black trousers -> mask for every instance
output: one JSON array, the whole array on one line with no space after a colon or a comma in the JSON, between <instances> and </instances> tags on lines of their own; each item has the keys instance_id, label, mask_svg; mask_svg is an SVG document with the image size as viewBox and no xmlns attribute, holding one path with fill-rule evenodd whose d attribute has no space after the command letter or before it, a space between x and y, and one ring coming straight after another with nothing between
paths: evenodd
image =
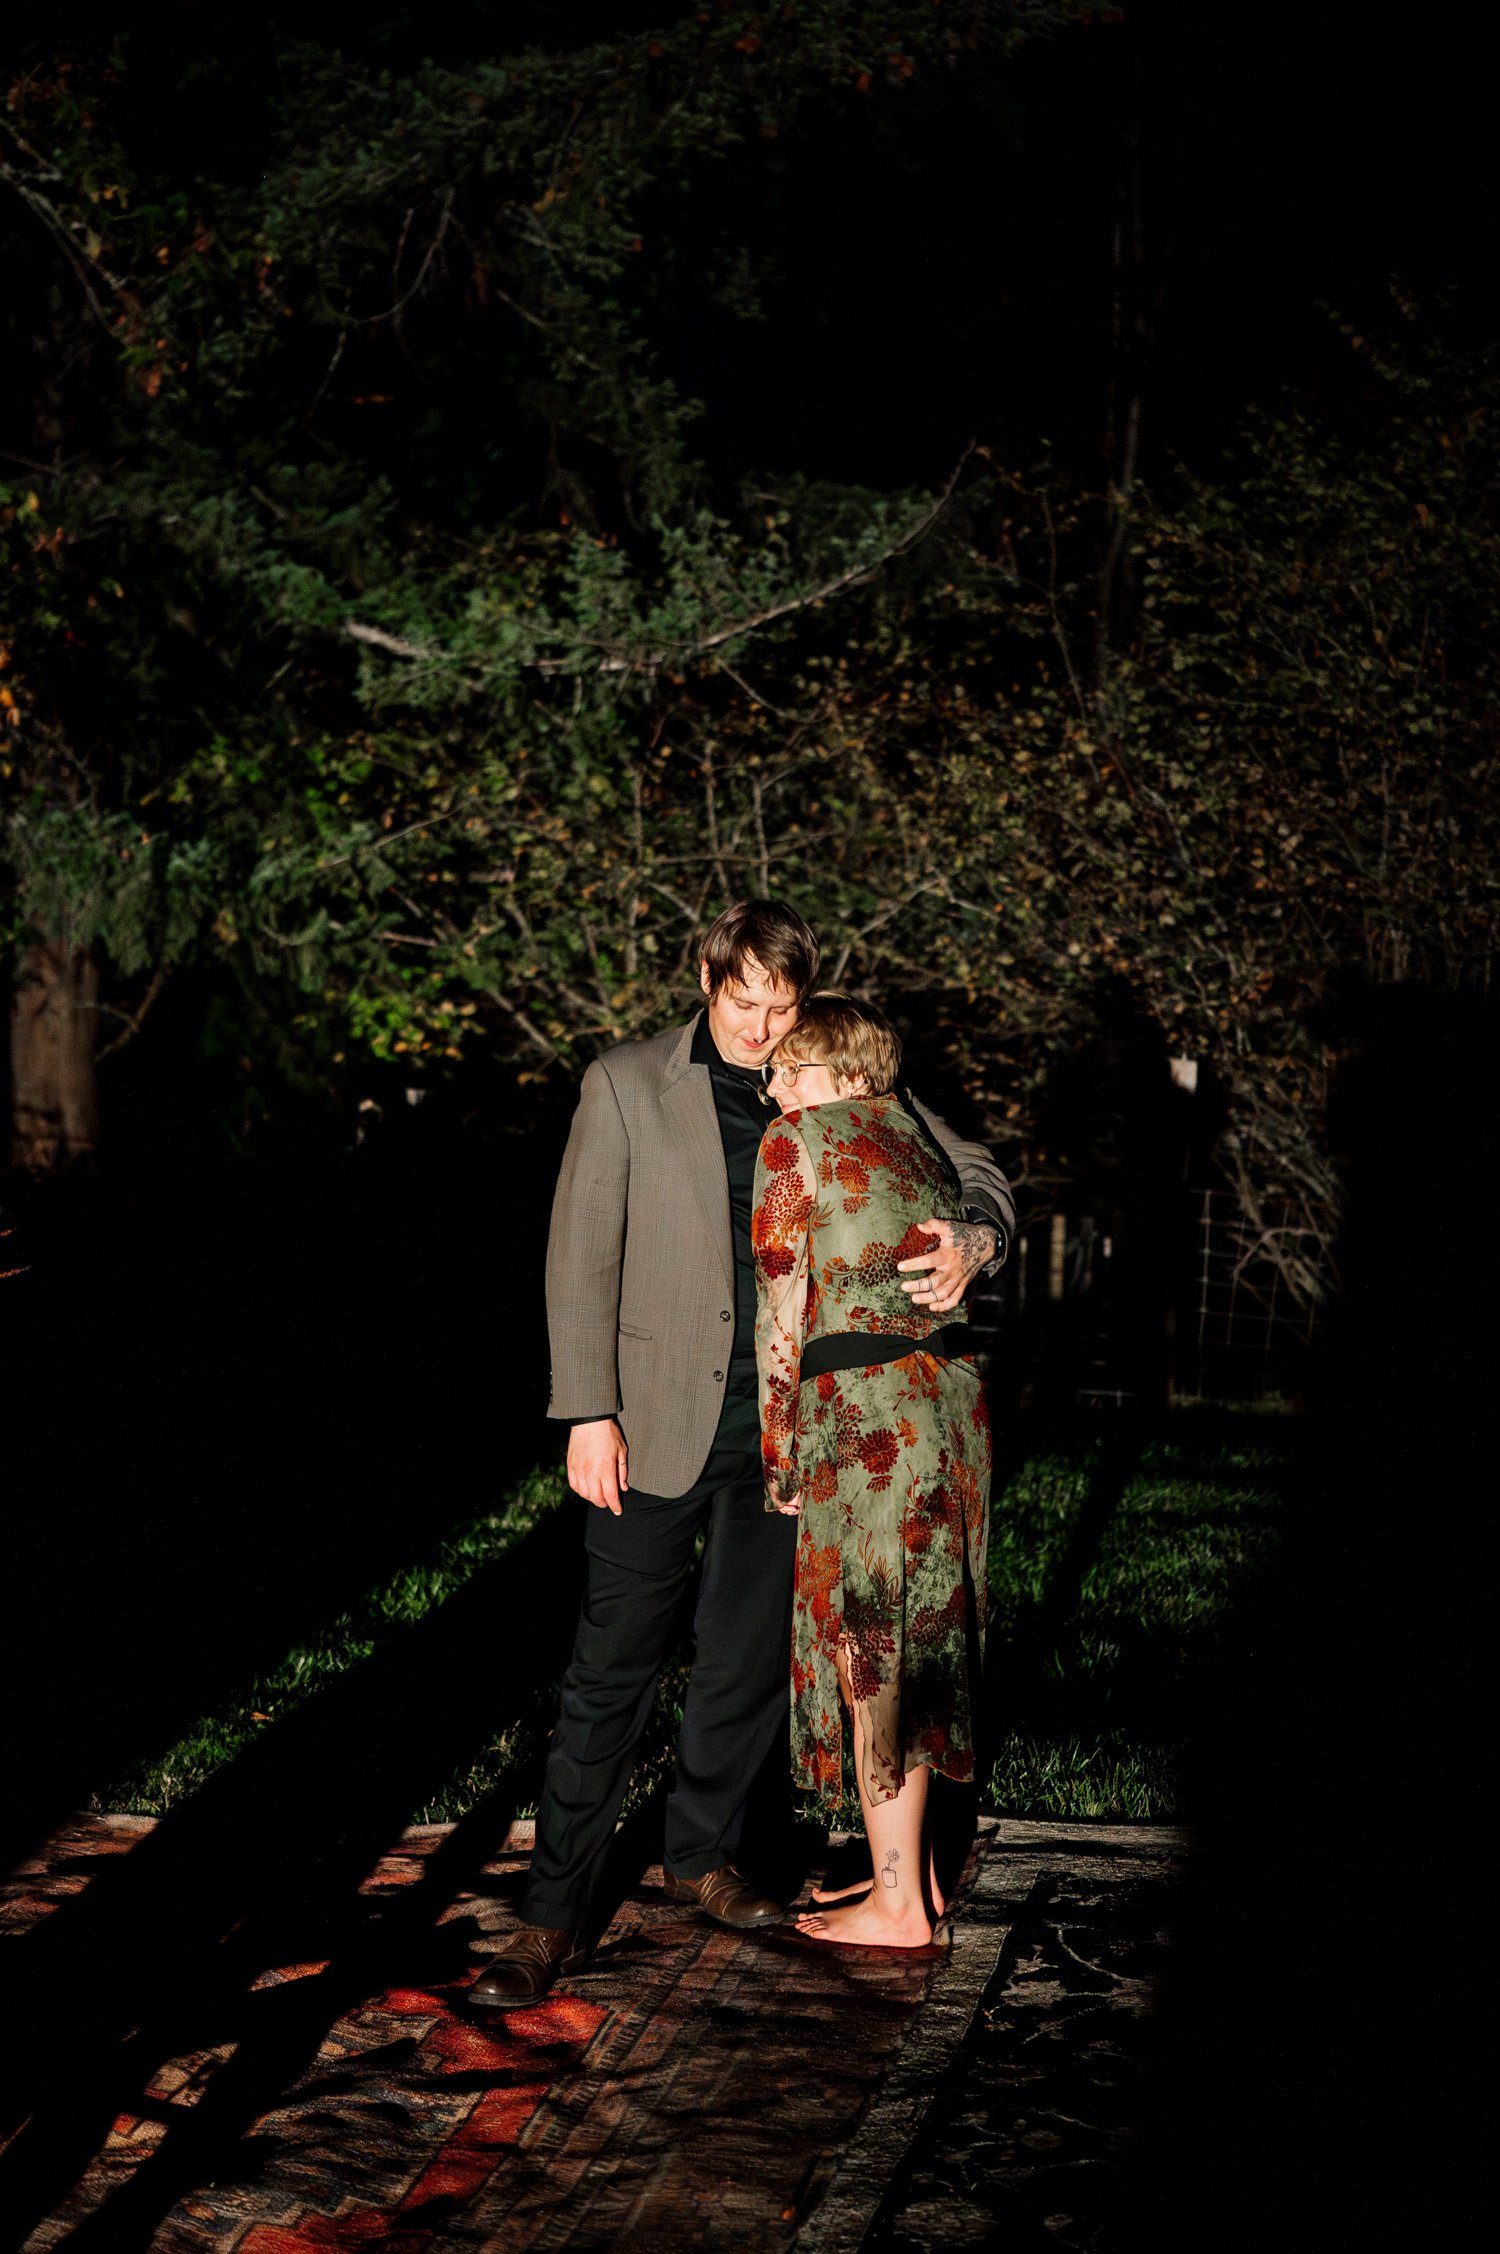
<instances>
[{"instance_id":1,"label":"black trousers","mask_svg":"<svg viewBox=\"0 0 1500 2254\"><path fill-rule=\"evenodd\" d=\"M626 1490L621 1517L586 1507L587 1581L574 1650L549 1751L522 1917L531 1923L577 1930L584 1924L593 1883L614 1829L692 1565L697 1533L707 1531L694 1619L695 1649L676 1752L676 1774L666 1807L666 1867L675 1877L700 1877L734 1857L750 1784L778 1736L789 1732L790 1617L797 1519L765 1511L753 1371L734 1369L711 1456L697 1484L675 1500Z\"/></svg>"}]
</instances>

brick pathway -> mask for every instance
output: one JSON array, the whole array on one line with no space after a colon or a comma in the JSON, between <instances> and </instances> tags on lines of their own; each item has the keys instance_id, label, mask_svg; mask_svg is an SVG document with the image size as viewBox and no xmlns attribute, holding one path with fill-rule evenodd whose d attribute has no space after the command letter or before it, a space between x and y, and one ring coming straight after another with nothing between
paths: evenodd
<instances>
[{"instance_id":1,"label":"brick pathway","mask_svg":"<svg viewBox=\"0 0 1500 2254\"><path fill-rule=\"evenodd\" d=\"M151 2247L184 2254L309 2254L314 2250L548 2250L735 2248L849 2254L866 2241L896 2248L983 2242L1039 2169L1057 2174L1070 2135L1086 2169L1115 2135L1148 1968L1104 1964L1112 1900L1166 1901L1183 1855L1182 1835L1147 1828L987 1824L968 1872L952 1949L915 1955L826 1950L787 1931L736 1937L680 1913L647 1882L621 1905L591 1966L533 2009L479 2022L463 2008L476 1957L509 1926L528 1844L516 1826L503 1853L414 1927L391 1923L431 1888L451 1827L410 1830L358 1888L367 1943L212 1986L41 2083L0 2128L0 2244L26 2249ZM21 1962L152 1829L144 1820L100 1817L66 1827L4 1890L5 1947ZM1087 2090L1106 2087L1088 2064L1069 2083L1067 2061L1099 2047L1089 2011L1122 2053L1105 2112L1089 2127ZM1043 1997L1037 1934L1091 1969L1093 2004L1080 2014L1065 1964ZM381 1931L405 1932L403 1982L370 1992L369 1966L393 1967ZM1087 2203L1041 2187L1053 2240ZM994 2028L1022 2033L1012 2062L994 2054ZM1045 2127L1066 2092L1073 2129ZM1078 2245L1106 2245L1091 2221ZM1076 1946L1092 1919L1094 1948Z\"/></svg>"}]
</instances>

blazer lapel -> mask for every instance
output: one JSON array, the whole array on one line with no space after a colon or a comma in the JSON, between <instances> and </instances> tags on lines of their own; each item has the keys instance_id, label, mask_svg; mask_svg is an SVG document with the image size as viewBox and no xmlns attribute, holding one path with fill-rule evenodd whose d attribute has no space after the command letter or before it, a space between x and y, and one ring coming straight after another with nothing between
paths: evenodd
<instances>
[{"instance_id":1,"label":"blazer lapel","mask_svg":"<svg viewBox=\"0 0 1500 2254\"><path fill-rule=\"evenodd\" d=\"M686 1028L671 1057L661 1098L664 1117L675 1142L682 1170L691 1182L720 1261L726 1290L732 1297L734 1290L733 1238L726 1166L709 1072L705 1067L691 1063L691 1048L696 1019Z\"/></svg>"}]
</instances>

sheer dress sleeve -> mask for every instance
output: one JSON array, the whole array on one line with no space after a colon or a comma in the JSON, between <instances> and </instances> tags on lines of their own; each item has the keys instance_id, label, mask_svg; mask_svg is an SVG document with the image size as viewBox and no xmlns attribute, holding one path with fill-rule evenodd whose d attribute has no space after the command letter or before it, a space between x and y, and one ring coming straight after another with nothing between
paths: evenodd
<instances>
[{"instance_id":1,"label":"sheer dress sleeve","mask_svg":"<svg viewBox=\"0 0 1500 2254\"><path fill-rule=\"evenodd\" d=\"M763 1466L768 1490L768 1508L795 1499L801 1486L797 1458L797 1409L808 1294L809 1244L817 1185L812 1161L792 1114L767 1129L757 1158L752 1233L757 1291L756 1344Z\"/></svg>"}]
</instances>

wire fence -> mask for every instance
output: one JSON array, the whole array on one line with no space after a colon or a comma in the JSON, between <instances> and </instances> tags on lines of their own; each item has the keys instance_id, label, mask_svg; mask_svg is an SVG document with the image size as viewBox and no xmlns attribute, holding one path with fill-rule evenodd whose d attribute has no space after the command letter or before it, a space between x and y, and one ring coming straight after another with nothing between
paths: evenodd
<instances>
[{"instance_id":1,"label":"wire fence","mask_svg":"<svg viewBox=\"0 0 1500 2254\"><path fill-rule=\"evenodd\" d=\"M1322 1246L1304 1218L1290 1202L1274 1201L1253 1221L1230 1192L1206 1189L1198 1193L1195 1315L1185 1388L1203 1397L1236 1399L1298 1389L1323 1328L1326 1302L1294 1294L1282 1262L1272 1257L1271 1244L1277 1241L1298 1253L1301 1265L1314 1275L1326 1269Z\"/></svg>"},{"instance_id":2,"label":"wire fence","mask_svg":"<svg viewBox=\"0 0 1500 2254\"><path fill-rule=\"evenodd\" d=\"M1102 1409L1140 1401L1187 1396L1230 1402L1301 1391L1325 1321L1325 1303L1296 1295L1270 1247L1295 1248L1303 1271L1327 1272L1317 1239L1290 1203L1272 1203L1253 1221L1231 1192L1195 1188L1172 1220L1156 1222L1154 1240L1123 1216L1057 1212L1039 1217L1017 1231L1005 1269L975 1295L971 1312L995 1370L1002 1366L1024 1401L1044 1395Z\"/></svg>"}]
</instances>

